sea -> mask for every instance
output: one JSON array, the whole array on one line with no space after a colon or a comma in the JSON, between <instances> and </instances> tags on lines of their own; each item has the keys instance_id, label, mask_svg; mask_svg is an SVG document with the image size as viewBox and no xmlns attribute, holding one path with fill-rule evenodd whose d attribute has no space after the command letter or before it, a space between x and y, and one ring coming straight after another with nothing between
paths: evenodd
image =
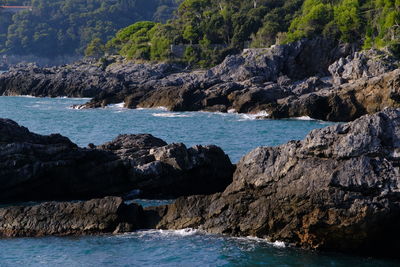
<instances>
[{"instance_id":1,"label":"sea","mask_svg":"<svg viewBox=\"0 0 400 267\"><path fill-rule=\"evenodd\" d=\"M251 237L236 238L220 235L209 234L193 229L185 229L177 231L145 230L119 235L104 235L85 237L56 237L0 239L0 266L225 266L395 266L400 266L400 261L333 253L309 251L291 247L283 242L270 243L262 239ZM306 117L282 120L260 120L257 115L227 113L189 112L170 112L161 107L156 109L125 109L122 104L112 105L106 108L79 110L71 107L85 102L90 99L74 98L37 98L27 97L0 97L0 117L11 119L37 133L42 134L59 133L68 137L74 142L83 147L91 143L98 145L111 140L121 134L149 133L170 143L183 143L188 146L214 144L220 146L229 156L233 163L237 163L246 153L259 146L276 146L292 140L301 140L313 129L325 127L334 123L312 120ZM175 200L141 200L133 200L145 206L153 206L171 203Z\"/></svg>"}]
</instances>

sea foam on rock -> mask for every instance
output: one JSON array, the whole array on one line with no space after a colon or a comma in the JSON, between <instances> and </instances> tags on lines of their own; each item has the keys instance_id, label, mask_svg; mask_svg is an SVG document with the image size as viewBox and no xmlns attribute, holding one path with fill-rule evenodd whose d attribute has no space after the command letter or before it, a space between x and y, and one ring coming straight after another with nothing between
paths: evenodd
<instances>
[{"instance_id":1,"label":"sea foam on rock","mask_svg":"<svg viewBox=\"0 0 400 267\"><path fill-rule=\"evenodd\" d=\"M233 183L222 193L206 196L192 196L178 199L175 203L157 210L161 219L157 227L163 229L197 228L212 233L219 233L237 236L256 236L273 242L279 241L305 248L361 253L370 255L383 254L397 257L400 246L398 241L400 237L399 225L400 221L400 109L385 109L384 111L371 115L364 116L350 123L335 125L319 130L314 130L302 141L293 141L277 147L258 147L241 159L234 174Z\"/></svg>"}]
</instances>

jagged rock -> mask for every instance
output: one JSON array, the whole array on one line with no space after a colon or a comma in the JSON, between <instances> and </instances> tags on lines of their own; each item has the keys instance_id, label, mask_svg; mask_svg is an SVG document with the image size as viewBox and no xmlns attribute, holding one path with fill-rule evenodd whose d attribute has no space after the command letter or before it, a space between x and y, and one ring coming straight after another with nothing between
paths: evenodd
<instances>
[{"instance_id":1,"label":"jagged rock","mask_svg":"<svg viewBox=\"0 0 400 267\"><path fill-rule=\"evenodd\" d=\"M92 149L79 148L67 138L59 135L42 136L32 133L27 129L10 120L0 119L0 202L40 200L85 199L110 195L121 195L136 189L141 191L143 196L173 197L194 194L209 194L224 190L232 180L233 167L228 157L220 148L213 146L197 146L188 149L182 144L176 144L168 145L163 141L150 135L121 135L113 141L97 147L92 144Z\"/></svg>"},{"instance_id":2,"label":"jagged rock","mask_svg":"<svg viewBox=\"0 0 400 267\"><path fill-rule=\"evenodd\" d=\"M61 67L39 68L33 65L17 67L6 73L0 75L0 94L5 95L28 94L38 96L92 96L92 100L85 104L76 106L76 108L99 108L111 104L124 102L126 108L144 108L165 107L172 111L218 111L222 112L235 111L241 113L260 113L269 114L268 118L281 118L307 116L316 119L338 121L349 121L366 114L371 114L387 107L398 107L400 97L396 78L399 62L387 53L375 50L362 51L351 54L353 48L348 45L339 46L333 41L320 38L310 40L305 39L297 42L264 49L247 49L242 54L228 56L222 63L206 71L187 71L174 64L165 63L155 64L137 64L130 62L108 62L104 64L83 61Z\"/></svg>"},{"instance_id":3,"label":"jagged rock","mask_svg":"<svg viewBox=\"0 0 400 267\"><path fill-rule=\"evenodd\" d=\"M329 65L329 70L332 76L335 83L339 85L349 81L356 80L363 78L369 78L378 76L394 70L399 67L397 60L391 56L383 52L378 50L371 49L365 51L357 52L344 58L341 58L330 66Z\"/></svg>"},{"instance_id":4,"label":"jagged rock","mask_svg":"<svg viewBox=\"0 0 400 267\"><path fill-rule=\"evenodd\" d=\"M398 241L400 237L399 225L400 221L400 109L387 109L374 115L364 116L351 123L333 125L320 130L314 130L302 141L293 141L277 147L259 147L242 158L237 166L233 182L224 192L206 196L193 196L179 199L173 204L157 210L160 220L157 227L163 229L179 229L189 227L197 228L213 233L219 233L240 236L256 236L273 241L277 240L305 248L361 253L370 255L383 254L395 256L400 247Z\"/></svg>"},{"instance_id":5,"label":"jagged rock","mask_svg":"<svg viewBox=\"0 0 400 267\"><path fill-rule=\"evenodd\" d=\"M334 41L318 38L311 40L303 39L303 40L285 45L279 45L264 49L247 49L242 54L229 56L219 65L211 69L207 76L215 76L223 80L231 80L240 82L255 77L263 78L264 81L276 81L281 74L289 76L289 78L298 80L318 74L323 76L327 75L328 66L341 57L349 53L349 46L337 47Z\"/></svg>"},{"instance_id":6,"label":"jagged rock","mask_svg":"<svg viewBox=\"0 0 400 267\"><path fill-rule=\"evenodd\" d=\"M114 194L129 191L129 184L126 175L128 171L123 161L113 154L107 151L83 149L79 148L68 139L59 135L41 136L30 132L13 121L1 119L0 124L1 141L0 146L0 202L9 201L47 199L71 199L88 198Z\"/></svg>"},{"instance_id":7,"label":"jagged rock","mask_svg":"<svg viewBox=\"0 0 400 267\"><path fill-rule=\"evenodd\" d=\"M192 195L197 193L208 194L223 191L231 181L234 168L231 163L229 158L219 147L213 146L195 146L188 149L183 143L177 143L168 145L160 139L155 138L149 135L123 135L111 142L97 148L109 150L110 151L122 158L129 167L129 180L131 185L142 192L141 196L152 197L176 197L182 195Z\"/></svg>"},{"instance_id":8,"label":"jagged rock","mask_svg":"<svg viewBox=\"0 0 400 267\"><path fill-rule=\"evenodd\" d=\"M276 102L276 98L289 96L285 89L274 89L276 96L271 97L271 82L275 82L281 75L286 75L295 81L305 79L310 76L321 75L326 75L330 64L339 58L347 55L349 51L348 46L337 47L333 41L318 38L311 40L302 40L291 44L276 46L266 49L249 49L238 55L229 56L223 63L207 71L197 71L187 72L173 64L137 64L129 62L108 62L104 64L96 64L84 61L60 67L46 68L39 68L33 65L26 65L13 68L7 73L0 75L0 95L7 95L61 96L84 97L94 97L91 101L75 108L93 108L104 107L110 104L124 102L127 108L164 106L173 111L195 111L199 110L220 111L227 111L236 107L242 100L235 101L234 96L242 98L248 97L247 91L252 88L266 89L268 97L264 99L265 93L258 94L264 98L259 100L253 99L255 107L236 108L245 112L256 112L267 102Z\"/></svg>"},{"instance_id":9,"label":"jagged rock","mask_svg":"<svg viewBox=\"0 0 400 267\"><path fill-rule=\"evenodd\" d=\"M136 204L124 204L123 198L113 197L107 197L102 199L95 199L83 202L50 202L29 206L13 206L0 208L0 237L36 237L52 235L60 236L81 235L86 235L106 233L114 233L129 232L141 228L144 214L142 207Z\"/></svg>"},{"instance_id":10,"label":"jagged rock","mask_svg":"<svg viewBox=\"0 0 400 267\"><path fill-rule=\"evenodd\" d=\"M276 105L272 106L268 110L272 118L284 118L306 116L316 119L331 121L350 121L366 114L372 114L381 110L387 107L400 107L400 69L399 69L368 79L362 79L347 83L337 87L330 87L311 93L298 96L293 96L283 99L278 100Z\"/></svg>"},{"instance_id":11,"label":"jagged rock","mask_svg":"<svg viewBox=\"0 0 400 267\"><path fill-rule=\"evenodd\" d=\"M289 87L294 94L297 95L302 95L315 92L325 88L332 86L328 79L322 79L318 77L310 77L308 79L291 84Z\"/></svg>"},{"instance_id":12,"label":"jagged rock","mask_svg":"<svg viewBox=\"0 0 400 267\"><path fill-rule=\"evenodd\" d=\"M40 68L33 64L23 64L11 67L7 72L0 75L0 95L28 95L44 97L44 96L55 97L59 96L78 97L94 97L102 93L104 95L111 93L115 94L122 91L136 86L149 79L158 80L173 72L182 70L174 64L135 64L131 62L120 63L111 64L104 66L100 64L95 64L91 61L80 61L73 64L47 68Z\"/></svg>"}]
</instances>

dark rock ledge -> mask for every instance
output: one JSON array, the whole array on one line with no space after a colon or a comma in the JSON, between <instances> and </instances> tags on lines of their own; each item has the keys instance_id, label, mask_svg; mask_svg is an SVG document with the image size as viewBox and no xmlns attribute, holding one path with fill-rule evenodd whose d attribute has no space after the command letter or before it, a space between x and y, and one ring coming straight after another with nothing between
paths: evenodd
<instances>
[{"instance_id":1,"label":"dark rock ledge","mask_svg":"<svg viewBox=\"0 0 400 267\"><path fill-rule=\"evenodd\" d=\"M84 202L49 202L33 206L19 206L0 208L0 237L35 237L53 235L61 236L76 235L86 235L106 233L113 233L132 231L141 228L141 221L143 217L143 210L141 206L134 204L126 205L120 197L107 197L102 199L95 199Z\"/></svg>"},{"instance_id":2,"label":"dark rock ledge","mask_svg":"<svg viewBox=\"0 0 400 267\"><path fill-rule=\"evenodd\" d=\"M232 180L232 175L234 168L229 158L218 146L196 146L188 148L183 144L168 144L163 141L148 134L130 135L121 135L111 142L96 147L92 144L90 148L80 148L67 138L57 134L48 136L38 135L10 120L0 119L0 202L34 201L41 200L67 200L96 198L113 195L118 196L129 194L133 189L143 197L166 198L197 194L208 194L223 191Z\"/></svg>"}]
</instances>

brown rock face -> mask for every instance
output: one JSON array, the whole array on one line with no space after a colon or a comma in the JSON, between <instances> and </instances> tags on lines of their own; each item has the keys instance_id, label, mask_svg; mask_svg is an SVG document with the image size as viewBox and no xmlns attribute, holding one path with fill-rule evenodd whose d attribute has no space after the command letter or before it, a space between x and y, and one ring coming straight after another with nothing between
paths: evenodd
<instances>
[{"instance_id":1,"label":"brown rock face","mask_svg":"<svg viewBox=\"0 0 400 267\"><path fill-rule=\"evenodd\" d=\"M138 205L134 204L126 205L121 198L115 197L107 197L102 199L95 199L83 202L48 202L33 206L20 206L0 208L0 237L34 237L50 235L64 236L71 235L84 235L131 231L140 228L143 215L143 209Z\"/></svg>"},{"instance_id":2,"label":"brown rock face","mask_svg":"<svg viewBox=\"0 0 400 267\"><path fill-rule=\"evenodd\" d=\"M393 254L400 249L399 243L400 233L398 226L400 222L400 109L387 109L374 115L365 116L351 123L331 126L320 130L314 130L302 141L295 141L276 147L261 147L254 150L241 159L237 166L233 182L224 192L208 196L194 196L180 199L168 207L157 227L172 229L190 227L199 228L212 233L220 233L239 236L258 236L272 241L279 240L305 248L333 250L371 254Z\"/></svg>"},{"instance_id":3,"label":"brown rock face","mask_svg":"<svg viewBox=\"0 0 400 267\"><path fill-rule=\"evenodd\" d=\"M351 121L365 114L372 114L384 109L386 107L400 107L400 68L373 78L364 78L335 87L323 90L317 92L279 100L277 105L270 109L271 117L276 118L281 118L307 116L312 118L330 121Z\"/></svg>"}]
</instances>

